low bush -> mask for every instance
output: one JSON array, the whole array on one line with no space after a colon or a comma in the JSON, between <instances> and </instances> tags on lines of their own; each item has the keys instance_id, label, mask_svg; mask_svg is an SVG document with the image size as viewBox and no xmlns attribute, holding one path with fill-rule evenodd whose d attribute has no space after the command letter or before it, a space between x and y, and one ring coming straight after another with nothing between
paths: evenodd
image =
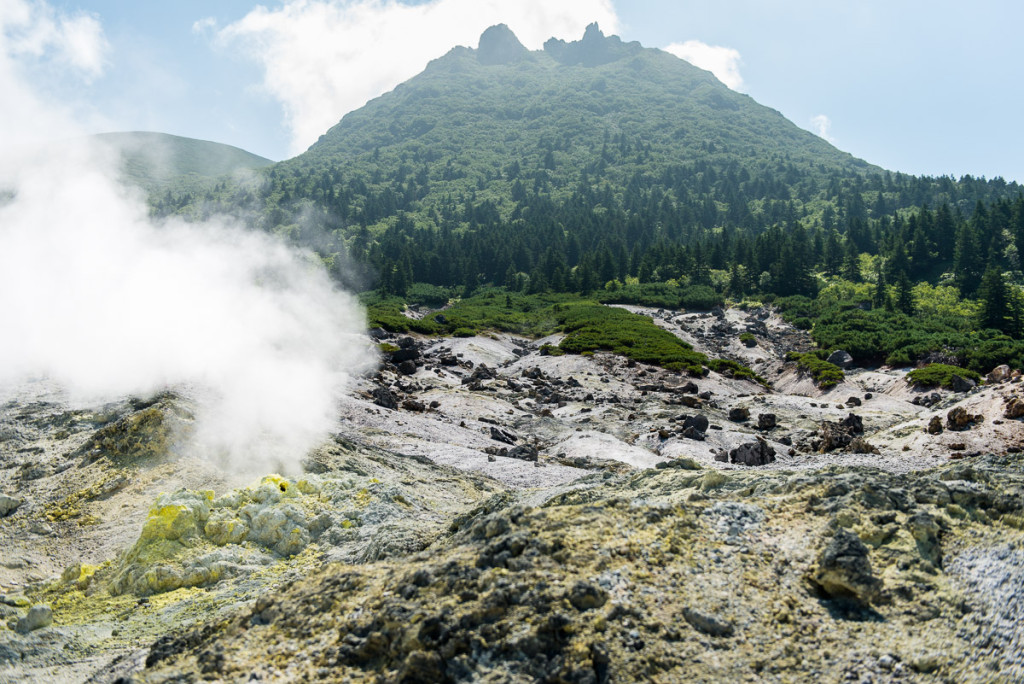
<instances>
[{"instance_id":1,"label":"low bush","mask_svg":"<svg viewBox=\"0 0 1024 684\"><path fill-rule=\"evenodd\" d=\"M952 378L954 374L964 378L980 382L981 378L980 374L972 370L945 364L933 363L909 372L906 377L907 382L915 386L930 387L942 386L948 388L952 387Z\"/></svg>"},{"instance_id":2,"label":"low bush","mask_svg":"<svg viewBox=\"0 0 1024 684\"><path fill-rule=\"evenodd\" d=\"M813 352L808 353L788 352L786 356L787 361L795 361L802 372L810 374L816 385L824 390L833 387L843 380L845 375L840 367L825 360L817 353Z\"/></svg>"}]
</instances>

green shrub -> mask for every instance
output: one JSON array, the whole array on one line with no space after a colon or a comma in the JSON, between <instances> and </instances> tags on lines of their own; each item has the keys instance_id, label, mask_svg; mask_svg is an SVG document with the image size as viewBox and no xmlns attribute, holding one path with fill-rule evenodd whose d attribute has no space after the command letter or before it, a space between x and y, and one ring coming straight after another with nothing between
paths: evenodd
<instances>
[{"instance_id":1,"label":"green shrub","mask_svg":"<svg viewBox=\"0 0 1024 684\"><path fill-rule=\"evenodd\" d=\"M795 361L802 372L809 373L817 386L823 389L827 389L833 387L843 380L845 375L840 367L823 359L815 352L804 353L794 352L787 352L786 361Z\"/></svg>"},{"instance_id":2,"label":"green shrub","mask_svg":"<svg viewBox=\"0 0 1024 684\"><path fill-rule=\"evenodd\" d=\"M716 372L730 376L739 379L745 379L752 380L761 384L767 386L768 382L762 377L749 368L731 359L712 359L707 362L708 367Z\"/></svg>"},{"instance_id":3,"label":"green shrub","mask_svg":"<svg viewBox=\"0 0 1024 684\"><path fill-rule=\"evenodd\" d=\"M952 384L952 376L955 375L978 382L981 380L981 374L965 368L944 364L935 363L927 365L909 372L906 377L907 382L915 386L930 387L940 386L950 388Z\"/></svg>"},{"instance_id":4,"label":"green shrub","mask_svg":"<svg viewBox=\"0 0 1024 684\"><path fill-rule=\"evenodd\" d=\"M558 346L549 344L545 344L540 346L540 354L550 356L563 356L566 352Z\"/></svg>"},{"instance_id":5,"label":"green shrub","mask_svg":"<svg viewBox=\"0 0 1024 684\"><path fill-rule=\"evenodd\" d=\"M452 331L452 336L462 338L474 337L477 333L473 330L465 327L460 327Z\"/></svg>"},{"instance_id":6,"label":"green shrub","mask_svg":"<svg viewBox=\"0 0 1024 684\"><path fill-rule=\"evenodd\" d=\"M452 291L448 288L426 283L417 282L408 287L405 297L408 302L412 304L418 304L433 307L443 307L453 295Z\"/></svg>"}]
</instances>

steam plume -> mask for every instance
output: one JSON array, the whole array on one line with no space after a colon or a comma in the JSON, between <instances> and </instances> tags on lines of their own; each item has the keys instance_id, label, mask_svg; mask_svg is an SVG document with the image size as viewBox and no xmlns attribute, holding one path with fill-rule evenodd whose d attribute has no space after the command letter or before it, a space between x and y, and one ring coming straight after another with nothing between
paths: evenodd
<instances>
[{"instance_id":1,"label":"steam plume","mask_svg":"<svg viewBox=\"0 0 1024 684\"><path fill-rule=\"evenodd\" d=\"M270 469L293 460L334 425L334 400L350 376L372 362L362 311L353 297L336 289L313 256L293 250L267 235L248 232L223 219L198 225L174 220L158 224L150 220L141 195L117 182L118 154L84 138L23 148L13 141L47 137L33 122L45 122L50 135L75 136L80 132L67 112L39 97L20 74L18 60L9 52L0 55L0 88L16 97L5 102L9 127L0 138L0 317L6 334L0 336L0 384L10 384L28 376L46 376L67 386L75 397L92 400L147 394L168 387L187 387L198 395L197 448L218 455L234 468ZM96 61L85 61L82 67L93 78ZM43 20L62 25L52 12L41 12ZM0 12L0 36L11 33Z\"/></svg>"}]
</instances>

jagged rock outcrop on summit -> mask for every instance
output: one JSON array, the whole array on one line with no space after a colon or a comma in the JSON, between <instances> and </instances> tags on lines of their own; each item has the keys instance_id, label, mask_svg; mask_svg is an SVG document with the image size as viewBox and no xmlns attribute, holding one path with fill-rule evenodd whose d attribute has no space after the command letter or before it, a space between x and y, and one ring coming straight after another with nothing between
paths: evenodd
<instances>
[{"instance_id":1,"label":"jagged rock outcrop on summit","mask_svg":"<svg viewBox=\"0 0 1024 684\"><path fill-rule=\"evenodd\" d=\"M484 31L479 40L477 51L477 58L481 64L490 65L509 64L529 57L529 51L522 44L508 26L503 23L490 27Z\"/></svg>"}]
</instances>

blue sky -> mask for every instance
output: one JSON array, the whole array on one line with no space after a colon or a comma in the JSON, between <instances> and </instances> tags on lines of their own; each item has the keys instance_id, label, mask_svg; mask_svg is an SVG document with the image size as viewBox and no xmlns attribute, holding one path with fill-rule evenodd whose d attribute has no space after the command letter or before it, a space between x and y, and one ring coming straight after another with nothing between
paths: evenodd
<instances>
[{"instance_id":1,"label":"blue sky","mask_svg":"<svg viewBox=\"0 0 1024 684\"><path fill-rule=\"evenodd\" d=\"M1019 83L1024 44L1017 35L1024 20L1024 5L1008 0L963 2L903 0L724 0L714 3L680 0L436 0L401 5L385 0L299 0L258 4L239 0L151 2L0 0L0 29L4 11L22 5L46 8L57 21L89 15L100 26L101 67L89 67L86 76L43 54L23 51L12 58L18 72L40 97L72 108L85 130L155 130L229 143L274 159L285 158L304 148L349 110L420 71L427 60L458 44L474 46L483 26L507 22L530 48L537 48L548 35L576 39L589 21L598 20L606 32L707 62L731 86L776 109L798 125L828 137L838 147L883 167L908 173L995 176L1024 182L1024 92Z\"/></svg>"}]
</instances>

